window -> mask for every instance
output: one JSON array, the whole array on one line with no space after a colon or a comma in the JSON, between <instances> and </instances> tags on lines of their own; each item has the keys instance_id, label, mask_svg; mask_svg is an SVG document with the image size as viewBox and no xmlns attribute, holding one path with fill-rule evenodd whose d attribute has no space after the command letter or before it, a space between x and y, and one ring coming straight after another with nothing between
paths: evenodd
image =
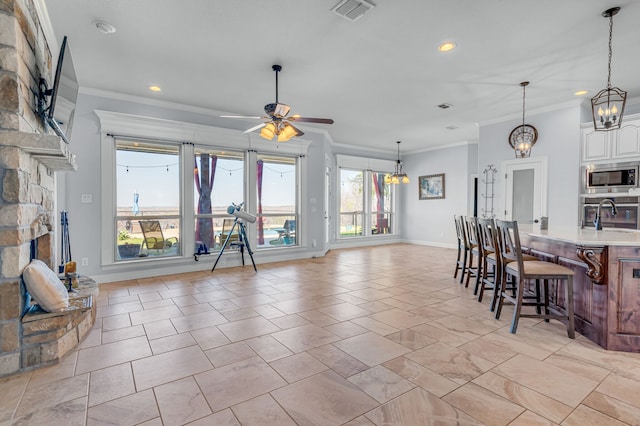
<instances>
[{"instance_id":1,"label":"window","mask_svg":"<svg viewBox=\"0 0 640 426\"><path fill-rule=\"evenodd\" d=\"M349 238L389 234L393 234L393 186L384 182L384 172L365 170L357 170L346 168L340 168L340 219L338 233L338 238Z\"/></svg>"},{"instance_id":2,"label":"window","mask_svg":"<svg viewBox=\"0 0 640 426\"><path fill-rule=\"evenodd\" d=\"M179 242L181 238L180 191L180 146L116 140L116 213L115 220L116 260L124 260L139 257L175 256L181 254Z\"/></svg>"},{"instance_id":3,"label":"window","mask_svg":"<svg viewBox=\"0 0 640 426\"><path fill-rule=\"evenodd\" d=\"M244 153L224 151L196 147L194 151L194 203L195 225L195 252L205 252L211 250L219 250L222 243L221 239L226 238L224 226L224 219L230 218L226 209L233 204L240 204L244 198Z\"/></svg>"},{"instance_id":4,"label":"window","mask_svg":"<svg viewBox=\"0 0 640 426\"><path fill-rule=\"evenodd\" d=\"M266 247L289 246L298 245L297 232L298 215L297 188L297 165L296 158L262 154L258 154L256 164L257 204L257 248Z\"/></svg>"},{"instance_id":5,"label":"window","mask_svg":"<svg viewBox=\"0 0 640 426\"><path fill-rule=\"evenodd\" d=\"M379 172L370 172L369 175L371 179L370 184L370 197L369 195L371 216L370 220L371 224L371 230L372 234L385 234L392 233L391 209L391 185L384 182L385 173Z\"/></svg>"},{"instance_id":6,"label":"window","mask_svg":"<svg viewBox=\"0 0 640 426\"><path fill-rule=\"evenodd\" d=\"M363 235L363 223L364 219L363 204L364 206L363 177L364 171L340 169L340 212L339 237L351 237Z\"/></svg>"},{"instance_id":7,"label":"window","mask_svg":"<svg viewBox=\"0 0 640 426\"><path fill-rule=\"evenodd\" d=\"M300 200L305 192L300 183L305 177L301 172L309 142L300 140L285 144L266 144L260 139L260 152L255 150L253 137L233 130L100 110L94 110L100 121L102 140L100 149L102 190L101 199L103 215L96 222L96 248L100 250L101 265L107 268L119 262L113 270L128 271L186 265L196 261L199 248L217 254L235 218L226 212L229 206L245 202L245 210L255 215L260 207L261 222L247 223L247 235L254 249L269 250L280 247L298 247L304 242L298 232L301 212ZM262 173L258 181L258 169Z\"/></svg>"}]
</instances>

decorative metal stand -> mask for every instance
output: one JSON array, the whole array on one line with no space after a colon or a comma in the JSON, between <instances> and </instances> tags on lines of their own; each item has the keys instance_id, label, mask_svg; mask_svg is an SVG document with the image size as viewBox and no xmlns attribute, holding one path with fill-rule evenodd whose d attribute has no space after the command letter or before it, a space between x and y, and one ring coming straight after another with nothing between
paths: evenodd
<instances>
[{"instance_id":1,"label":"decorative metal stand","mask_svg":"<svg viewBox=\"0 0 640 426\"><path fill-rule=\"evenodd\" d=\"M483 182L485 186L485 192L481 195L484 199L484 207L482 210L482 218L495 218L494 207L494 198L495 194L494 192L495 176L497 171L493 164L489 164L483 171L484 177Z\"/></svg>"}]
</instances>

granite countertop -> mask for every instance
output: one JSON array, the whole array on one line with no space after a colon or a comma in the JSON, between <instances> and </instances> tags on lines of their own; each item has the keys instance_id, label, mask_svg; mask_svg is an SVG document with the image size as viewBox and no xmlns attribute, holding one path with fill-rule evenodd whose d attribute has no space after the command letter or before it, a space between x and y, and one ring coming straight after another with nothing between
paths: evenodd
<instances>
[{"instance_id":1,"label":"granite countertop","mask_svg":"<svg viewBox=\"0 0 640 426\"><path fill-rule=\"evenodd\" d=\"M519 233L546 239L571 243L578 245L602 245L625 246L640 246L640 231L627 229L606 228L602 230L597 231L593 228L565 227L554 227L550 226L548 230L540 230L531 225L519 225Z\"/></svg>"}]
</instances>

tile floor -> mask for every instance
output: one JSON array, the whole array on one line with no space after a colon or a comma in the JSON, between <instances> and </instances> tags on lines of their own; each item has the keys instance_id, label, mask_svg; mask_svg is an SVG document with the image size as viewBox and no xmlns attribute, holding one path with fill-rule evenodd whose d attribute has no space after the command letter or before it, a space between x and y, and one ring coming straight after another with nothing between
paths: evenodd
<instances>
[{"instance_id":1,"label":"tile floor","mask_svg":"<svg viewBox=\"0 0 640 426\"><path fill-rule=\"evenodd\" d=\"M502 319L496 322L488 310L488 298L481 304L452 278L455 251L409 244L332 251L324 258L259 265L257 274L249 267L157 277L101 285L96 325L79 347L55 366L0 380L0 426L17 424L108 425L426 425L430 424L489 425L640 425L640 354L607 352L581 336L570 341L562 324L523 320L515 336L508 332L511 309L506 308Z\"/></svg>"}]
</instances>

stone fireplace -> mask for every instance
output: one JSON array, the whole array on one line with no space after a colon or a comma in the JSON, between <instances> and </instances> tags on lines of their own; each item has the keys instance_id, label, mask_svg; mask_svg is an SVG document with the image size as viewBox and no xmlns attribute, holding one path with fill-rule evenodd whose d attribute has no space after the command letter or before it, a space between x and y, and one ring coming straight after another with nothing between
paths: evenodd
<instances>
[{"instance_id":1,"label":"stone fireplace","mask_svg":"<svg viewBox=\"0 0 640 426\"><path fill-rule=\"evenodd\" d=\"M0 0L0 105L0 377L54 362L68 350L71 343L77 343L93 322L91 309L65 314L65 318L52 320L51 314L46 317L23 316L26 301L22 272L34 255L55 270L56 194L56 176L59 172L76 170L77 166L69 146L59 137L49 133L35 111L40 75L51 76L51 53L32 0ZM38 252L31 255L31 246L35 239Z\"/></svg>"}]
</instances>

